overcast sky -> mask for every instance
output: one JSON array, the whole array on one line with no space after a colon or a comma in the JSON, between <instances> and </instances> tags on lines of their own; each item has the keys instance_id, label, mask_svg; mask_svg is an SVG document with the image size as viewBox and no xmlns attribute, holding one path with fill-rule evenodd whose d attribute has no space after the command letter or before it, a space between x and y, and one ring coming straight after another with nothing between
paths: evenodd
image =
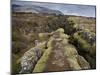
<instances>
[{"instance_id":1,"label":"overcast sky","mask_svg":"<svg viewBox=\"0 0 100 75\"><path fill-rule=\"evenodd\" d=\"M50 8L48 9L58 10L65 14L66 15L73 15L84 16L91 17L95 17L95 12L96 14L95 10L95 6L85 5L78 5L68 4L64 4L50 3L37 2L31 1L26 1L22 0L24 1L16 0L12 0L12 4L26 5L37 5L43 7Z\"/></svg>"}]
</instances>

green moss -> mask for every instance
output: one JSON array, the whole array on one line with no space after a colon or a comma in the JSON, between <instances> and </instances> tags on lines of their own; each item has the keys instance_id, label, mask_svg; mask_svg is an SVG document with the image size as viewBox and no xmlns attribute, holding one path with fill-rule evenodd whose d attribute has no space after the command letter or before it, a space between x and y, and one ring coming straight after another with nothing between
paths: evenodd
<instances>
[{"instance_id":1,"label":"green moss","mask_svg":"<svg viewBox=\"0 0 100 75\"><path fill-rule=\"evenodd\" d=\"M43 53L46 49L45 50L46 46L46 42L41 42L43 43L39 43L36 47L41 48L41 49Z\"/></svg>"},{"instance_id":2,"label":"green moss","mask_svg":"<svg viewBox=\"0 0 100 75\"><path fill-rule=\"evenodd\" d=\"M68 39L63 39L62 42L62 44L65 44L63 45L68 44Z\"/></svg>"},{"instance_id":3,"label":"green moss","mask_svg":"<svg viewBox=\"0 0 100 75\"><path fill-rule=\"evenodd\" d=\"M78 54L77 51L74 46L73 46L69 44L67 44L64 48L64 53L67 58L65 59L67 59L70 66L72 70L80 70L81 68L77 61L77 58L76 58Z\"/></svg>"},{"instance_id":4,"label":"green moss","mask_svg":"<svg viewBox=\"0 0 100 75\"><path fill-rule=\"evenodd\" d=\"M80 35L75 34L74 37L74 39L76 39L78 43L77 45L79 49L84 51L89 52L90 46L86 41L79 36Z\"/></svg>"},{"instance_id":5,"label":"green moss","mask_svg":"<svg viewBox=\"0 0 100 75\"><path fill-rule=\"evenodd\" d=\"M62 33L60 33L60 38L65 39L63 38L67 39L70 37L66 34Z\"/></svg>"},{"instance_id":6,"label":"green moss","mask_svg":"<svg viewBox=\"0 0 100 75\"><path fill-rule=\"evenodd\" d=\"M77 55L78 54L76 49L73 47L69 45L68 45L64 47L64 51L66 52L64 52L67 57L71 57Z\"/></svg>"},{"instance_id":7,"label":"green moss","mask_svg":"<svg viewBox=\"0 0 100 75\"><path fill-rule=\"evenodd\" d=\"M48 48L40 59L37 63L33 71L34 72L43 72L45 68L47 60L52 50L52 47L51 47L49 48Z\"/></svg>"},{"instance_id":8,"label":"green moss","mask_svg":"<svg viewBox=\"0 0 100 75\"><path fill-rule=\"evenodd\" d=\"M64 29L62 28L60 28L55 31L55 32L64 33Z\"/></svg>"},{"instance_id":9,"label":"green moss","mask_svg":"<svg viewBox=\"0 0 100 75\"><path fill-rule=\"evenodd\" d=\"M54 42L55 38L51 37L47 44L48 49L49 47L53 47L55 44L55 40Z\"/></svg>"},{"instance_id":10,"label":"green moss","mask_svg":"<svg viewBox=\"0 0 100 75\"><path fill-rule=\"evenodd\" d=\"M78 54L77 60L82 69L90 69L90 65L89 64L84 58L85 57L83 57L79 55Z\"/></svg>"},{"instance_id":11,"label":"green moss","mask_svg":"<svg viewBox=\"0 0 100 75\"><path fill-rule=\"evenodd\" d=\"M70 68L71 66L72 70L80 70L81 68L77 61L76 57L70 57L66 59L69 61L70 64Z\"/></svg>"},{"instance_id":12,"label":"green moss","mask_svg":"<svg viewBox=\"0 0 100 75\"><path fill-rule=\"evenodd\" d=\"M15 74L15 73L19 73L20 69L20 63L19 65L18 61L20 58L18 55L12 54L12 63L11 72Z\"/></svg>"},{"instance_id":13,"label":"green moss","mask_svg":"<svg viewBox=\"0 0 100 75\"><path fill-rule=\"evenodd\" d=\"M91 51L89 51L92 56L96 56L96 44L93 44L93 45L90 50Z\"/></svg>"},{"instance_id":14,"label":"green moss","mask_svg":"<svg viewBox=\"0 0 100 75\"><path fill-rule=\"evenodd\" d=\"M46 41L45 40L49 39L50 35L49 33L39 33L39 35L38 35L40 40L42 41Z\"/></svg>"},{"instance_id":15,"label":"green moss","mask_svg":"<svg viewBox=\"0 0 100 75\"><path fill-rule=\"evenodd\" d=\"M31 59L32 58L36 57L35 56L34 50L35 48L34 47L32 48L26 52L25 51L24 56L26 56Z\"/></svg>"}]
</instances>

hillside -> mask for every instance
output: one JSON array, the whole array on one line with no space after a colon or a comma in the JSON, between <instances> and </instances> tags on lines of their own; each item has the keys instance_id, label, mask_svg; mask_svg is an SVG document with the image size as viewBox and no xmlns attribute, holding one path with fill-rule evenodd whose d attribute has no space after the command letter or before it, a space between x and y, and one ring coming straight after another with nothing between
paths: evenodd
<instances>
[{"instance_id":1,"label":"hillside","mask_svg":"<svg viewBox=\"0 0 100 75\"><path fill-rule=\"evenodd\" d=\"M83 70L91 69L95 69L96 67L96 35L95 31L96 26L95 21L96 23L96 19L91 17L74 16L68 15L61 15L49 14L47 15L34 13L24 12L13 12L12 15L12 73L29 73L44 72L63 71Z\"/></svg>"},{"instance_id":2,"label":"hillside","mask_svg":"<svg viewBox=\"0 0 100 75\"><path fill-rule=\"evenodd\" d=\"M43 14L50 14L63 15L63 13L62 12L58 10L54 10L44 7L43 7L36 5L24 5L26 6L20 5L12 4L12 12L29 12Z\"/></svg>"}]
</instances>

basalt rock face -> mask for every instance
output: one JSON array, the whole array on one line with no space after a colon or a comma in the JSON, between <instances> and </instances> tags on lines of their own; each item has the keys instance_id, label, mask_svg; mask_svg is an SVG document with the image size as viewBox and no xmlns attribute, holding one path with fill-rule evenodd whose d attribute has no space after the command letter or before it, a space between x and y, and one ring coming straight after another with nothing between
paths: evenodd
<instances>
[{"instance_id":1,"label":"basalt rock face","mask_svg":"<svg viewBox=\"0 0 100 75\"><path fill-rule=\"evenodd\" d=\"M76 70L91 69L90 64L83 56L79 54L79 52L75 46L71 44L69 40L70 36L68 36L68 35L64 33L64 29L62 28L60 28L55 31L50 33L39 33L38 38L39 36L39 40L36 40L36 42L35 47L32 48L26 52L25 53L22 57L20 63L21 69L20 73L29 73L42 72L46 72L61 71L65 71ZM92 55L95 53L90 51L88 52ZM93 49L92 47L91 50Z\"/></svg>"}]
</instances>

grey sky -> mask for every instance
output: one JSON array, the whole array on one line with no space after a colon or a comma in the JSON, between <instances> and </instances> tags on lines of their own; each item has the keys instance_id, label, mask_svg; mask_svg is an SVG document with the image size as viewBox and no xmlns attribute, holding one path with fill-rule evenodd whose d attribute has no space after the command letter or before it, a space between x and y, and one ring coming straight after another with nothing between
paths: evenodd
<instances>
[{"instance_id":1,"label":"grey sky","mask_svg":"<svg viewBox=\"0 0 100 75\"><path fill-rule=\"evenodd\" d=\"M44 7L51 9L58 10L65 14L66 15L73 15L84 16L91 17L95 17L95 13L97 13L95 11L96 7L95 6L85 5L78 5L68 4L64 4L50 3L37 2L31 1L24 1L16 0L12 0L12 4L26 5L36 5Z\"/></svg>"}]
</instances>

